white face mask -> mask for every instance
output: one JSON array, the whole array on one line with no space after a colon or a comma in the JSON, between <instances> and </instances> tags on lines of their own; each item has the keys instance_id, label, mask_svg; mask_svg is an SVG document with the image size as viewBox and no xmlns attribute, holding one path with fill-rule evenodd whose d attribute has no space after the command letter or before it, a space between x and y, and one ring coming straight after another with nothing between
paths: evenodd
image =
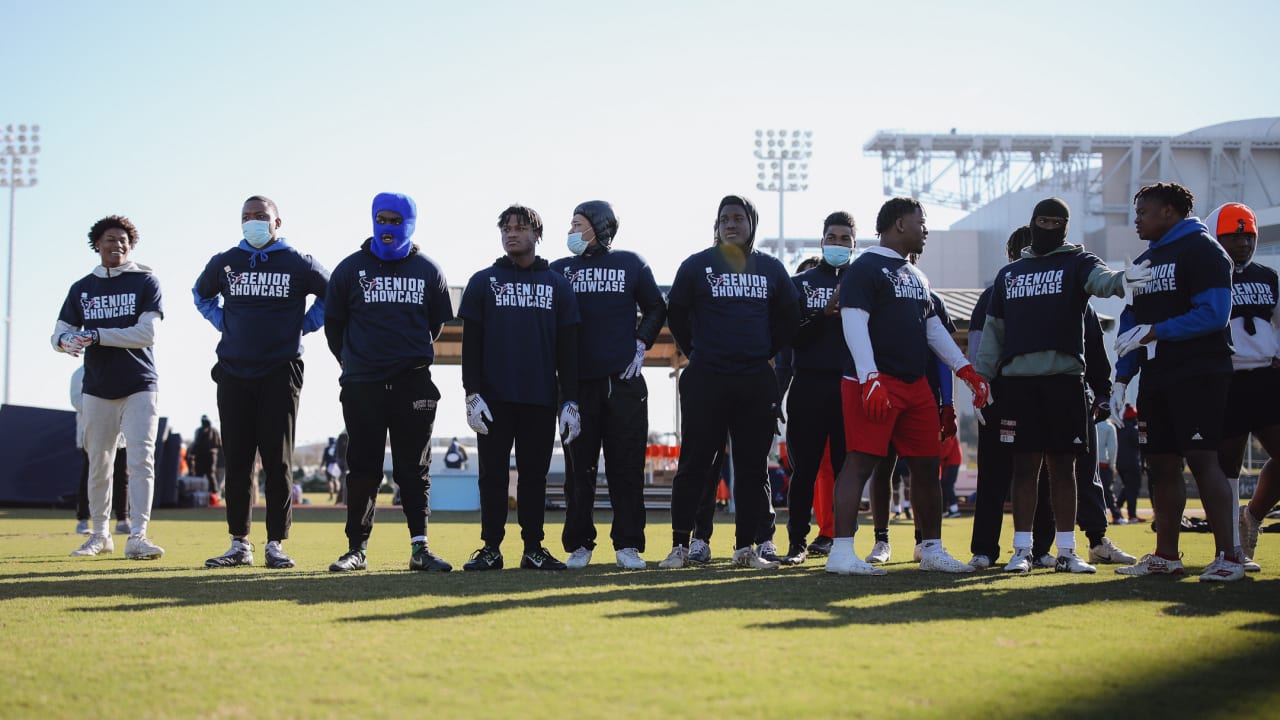
<instances>
[{"instance_id":1,"label":"white face mask","mask_svg":"<svg viewBox=\"0 0 1280 720\"><path fill-rule=\"evenodd\" d=\"M576 255L581 255L591 244L583 239L583 233L579 232L574 232L567 235L567 246L570 252Z\"/></svg>"},{"instance_id":2,"label":"white face mask","mask_svg":"<svg viewBox=\"0 0 1280 720\"><path fill-rule=\"evenodd\" d=\"M271 227L270 221L251 220L243 223L242 227L244 238L252 247L259 249L272 242Z\"/></svg>"}]
</instances>

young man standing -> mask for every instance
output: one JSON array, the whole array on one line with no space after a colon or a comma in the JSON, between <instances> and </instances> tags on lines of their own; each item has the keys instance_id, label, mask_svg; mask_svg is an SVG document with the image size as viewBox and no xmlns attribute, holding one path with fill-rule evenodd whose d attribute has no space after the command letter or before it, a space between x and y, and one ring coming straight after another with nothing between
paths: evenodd
<instances>
[{"instance_id":1,"label":"young man standing","mask_svg":"<svg viewBox=\"0 0 1280 720\"><path fill-rule=\"evenodd\" d=\"M1231 484L1233 503L1238 504L1240 474L1248 435L1252 433L1269 456L1258 475L1258 482L1251 501L1239 510L1239 535L1237 544L1242 546L1245 571L1260 571L1260 566L1252 560L1257 545L1259 525L1280 498L1280 480L1275 459L1280 452L1280 362L1280 312L1277 305L1280 289L1276 271L1253 261L1257 240L1257 219L1251 209L1241 203L1228 203L1214 210L1205 220L1209 231L1234 261L1230 326L1233 370L1219 455L1220 466Z\"/></svg>"},{"instance_id":2,"label":"young man standing","mask_svg":"<svg viewBox=\"0 0 1280 720\"><path fill-rule=\"evenodd\" d=\"M214 568L253 564L253 547L250 542L252 472L256 455L260 455L266 478L267 527L266 566L270 568L293 568L295 562L281 548L290 531L292 505L291 481L295 426L303 374L301 335L321 328L329 272L310 256L299 253L277 234L282 224L275 202L256 194L245 201L241 214L243 238L237 246L212 257L192 289L197 310L222 334L216 350L217 362L210 374L217 385L217 399L227 465L224 491L231 546L225 554L206 560L205 567ZM316 298L309 310L305 307L308 294Z\"/></svg>"},{"instance_id":3,"label":"young man standing","mask_svg":"<svg viewBox=\"0 0 1280 720\"><path fill-rule=\"evenodd\" d=\"M700 501L716 456L728 434L733 468L736 530L733 561L739 567L774 569L779 563L761 556L754 544L767 535L772 522L772 502L769 490L767 457L781 409L777 382L769 362L780 348L790 343L799 322L798 294L781 262L752 248L759 219L754 206L746 197L730 195L721 199L714 228L716 244L687 258L679 267L668 296L668 321L673 337L690 360L679 381L682 423L680 459L673 483L672 506L673 549L659 567L680 568L690 563L689 548ZM760 540L767 551L773 541Z\"/></svg>"},{"instance_id":4,"label":"young man standing","mask_svg":"<svg viewBox=\"0 0 1280 720\"><path fill-rule=\"evenodd\" d=\"M611 535L618 567L643 570L647 565L640 554L645 550L644 457L648 434L647 386L641 372L646 350L654 344L666 317L666 305L649 266L638 254L611 248L619 223L609 202L594 200L577 205L572 215L567 243L572 256L552 262L550 270L564 275L573 286L580 313L578 398L584 432L566 450L566 516L562 539L569 569L586 568L595 546L596 530L593 519L599 456L603 448L613 520Z\"/></svg>"},{"instance_id":5,"label":"young man standing","mask_svg":"<svg viewBox=\"0 0 1280 720\"><path fill-rule=\"evenodd\" d=\"M925 376L927 364L940 357L973 390L975 408L985 406L991 393L988 385L969 364L935 314L926 276L907 260L910 254L923 252L928 232L923 207L914 199L901 197L888 200L877 213L876 230L881 244L863 253L845 273L840 286L841 314L845 337L858 375L841 380L847 453L835 484L835 540L825 568L829 573L882 575L886 572L861 560L854 552L853 541L863 487L892 445L910 466L912 497L921 538L921 570L970 573L974 568L951 557L941 543L942 496L939 472L941 421L937 402Z\"/></svg>"},{"instance_id":6,"label":"young man standing","mask_svg":"<svg viewBox=\"0 0 1280 720\"><path fill-rule=\"evenodd\" d=\"M824 221L821 262L816 266L791 278L799 294L801 319L793 341L793 379L779 387L786 395L786 441L792 472L788 493L788 529L789 545L786 559L791 565L803 562L808 556L807 536L814 505L815 485L824 454L829 456L832 467L837 473L845 454L844 429L839 392L841 375L852 366L839 317L839 282L850 261L856 233L854 219L848 212L839 211L830 214Z\"/></svg>"},{"instance_id":7,"label":"young man standing","mask_svg":"<svg viewBox=\"0 0 1280 720\"><path fill-rule=\"evenodd\" d=\"M504 538L508 507L509 459L514 443L517 469L517 511L524 548L520 568L538 570L562 570L567 567L543 546L547 473L554 444L558 400L560 433L567 452L582 428L577 400L579 311L572 287L563 274L553 272L546 261L534 253L544 228L539 214L529 208L514 204L501 213L498 224L505 255L470 278L461 300L459 314L464 321L462 368L468 423L477 434L478 474L483 546L473 553L463 570L478 571L502 569L504 562L500 547Z\"/></svg>"},{"instance_id":8,"label":"young man standing","mask_svg":"<svg viewBox=\"0 0 1280 720\"><path fill-rule=\"evenodd\" d=\"M441 269L410 240L416 226L416 205L410 197L396 193L379 193L372 202L373 235L336 267L328 286L325 305L325 332L329 347L343 370L339 379L345 425L349 430L346 534L349 550L329 566L332 573L366 569L367 543L373 527L376 497L383 478L384 447L390 437L394 479L398 487L411 542L409 570L449 572L453 566L429 551L427 529L429 511L431 435L440 395L430 376L435 341L445 323L454 317L447 284Z\"/></svg>"},{"instance_id":9,"label":"young man standing","mask_svg":"<svg viewBox=\"0 0 1280 720\"><path fill-rule=\"evenodd\" d=\"M1218 458L1232 370L1228 325L1231 311L1232 262L1198 218L1190 216L1195 200L1189 189L1175 183L1158 183L1142 187L1134 197L1137 236L1151 244L1138 260L1150 264L1152 280L1134 293L1130 305L1122 312L1117 342L1117 375L1112 397L1113 415L1123 406L1127 385L1140 370L1143 377L1138 394L1139 427L1149 471L1149 484L1157 522L1155 551L1131 567L1118 568L1116 572L1124 575L1185 574L1178 548L1180 521L1187 500L1182 472L1184 458L1194 476L1215 541L1217 557L1200 575L1201 581L1234 581L1243 577L1243 568L1233 540L1236 504Z\"/></svg>"},{"instance_id":10,"label":"young man standing","mask_svg":"<svg viewBox=\"0 0 1280 720\"><path fill-rule=\"evenodd\" d=\"M51 340L55 350L77 357L85 353L82 393L83 447L88 459L88 495L92 528L90 537L71 556L94 556L115 551L108 525L113 490L112 478L119 437L123 435L126 445L131 532L124 551L127 559L157 559L165 553L146 536L154 493L154 455L158 426L156 370L153 353L155 323L163 318L160 285L150 269L128 259L138 240L138 230L127 217L112 215L97 221L88 232L89 246L101 260L91 273L73 284L60 311Z\"/></svg>"},{"instance_id":11,"label":"young man standing","mask_svg":"<svg viewBox=\"0 0 1280 720\"><path fill-rule=\"evenodd\" d=\"M1101 259L1077 245L1066 243L1069 213L1066 203L1055 197L1039 201L1030 218L1031 242L1018 259L998 272L978 352L977 371L987 379L1003 376L1002 394L1007 404L1002 419L1002 439L1013 445L1014 555L1004 571L1027 574L1032 568L1032 534L1037 502L1037 481L1042 463L1046 465L1052 492L1058 552L1056 571L1093 574L1097 569L1075 554L1076 488L1075 464L1078 456L1091 447L1089 409L1085 394L1085 319L1089 297L1123 296L1126 288L1140 287L1150 276L1150 270L1141 266L1122 271L1109 271Z\"/></svg>"}]
</instances>

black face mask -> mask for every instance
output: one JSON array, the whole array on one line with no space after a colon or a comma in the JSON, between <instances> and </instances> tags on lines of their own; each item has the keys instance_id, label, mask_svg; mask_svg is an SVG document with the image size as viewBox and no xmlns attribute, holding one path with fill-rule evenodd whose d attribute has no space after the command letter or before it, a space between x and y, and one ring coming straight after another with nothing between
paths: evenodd
<instances>
[{"instance_id":1,"label":"black face mask","mask_svg":"<svg viewBox=\"0 0 1280 720\"><path fill-rule=\"evenodd\" d=\"M1030 227L1032 238L1031 246L1036 255L1044 255L1064 245L1067 230L1066 226L1047 229L1038 227L1033 222Z\"/></svg>"}]
</instances>

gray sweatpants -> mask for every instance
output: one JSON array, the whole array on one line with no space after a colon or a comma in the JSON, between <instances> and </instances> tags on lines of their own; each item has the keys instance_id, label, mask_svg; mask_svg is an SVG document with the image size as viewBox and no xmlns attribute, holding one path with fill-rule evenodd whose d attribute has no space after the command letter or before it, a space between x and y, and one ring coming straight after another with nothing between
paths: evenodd
<instances>
[{"instance_id":1,"label":"gray sweatpants","mask_svg":"<svg viewBox=\"0 0 1280 720\"><path fill-rule=\"evenodd\" d=\"M118 438L122 433L126 442L126 453L129 475L128 488L132 533L138 535L146 533L153 501L155 476L154 465L155 445L158 429L157 392L140 392L118 399L106 399L84 394L83 414L85 427L84 447L89 459L88 495L90 515L94 535L107 535L112 495L112 473Z\"/></svg>"}]
</instances>

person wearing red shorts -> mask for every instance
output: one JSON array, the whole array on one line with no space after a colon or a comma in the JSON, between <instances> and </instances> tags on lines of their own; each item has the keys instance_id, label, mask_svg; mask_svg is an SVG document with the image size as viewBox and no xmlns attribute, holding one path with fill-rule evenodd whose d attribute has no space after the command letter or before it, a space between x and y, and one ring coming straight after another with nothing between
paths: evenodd
<instances>
[{"instance_id":1,"label":"person wearing red shorts","mask_svg":"<svg viewBox=\"0 0 1280 720\"><path fill-rule=\"evenodd\" d=\"M875 226L881 242L854 261L842 278L840 289L841 315L845 338L854 361L856 376L843 378L841 386L847 454L836 480L834 504L835 538L825 569L836 574L885 575L885 571L862 561L852 549L859 505L865 484L893 444L910 468L912 494L922 541L921 570L970 573L974 568L951 557L941 544L942 493L939 479L940 421L937 404L925 376L926 366L936 353L973 391L975 408L987 404L991 390L965 358L935 314L926 276L906 260L909 254L922 252L928 232L923 207L912 198L892 198L880 208Z\"/></svg>"}]
</instances>

